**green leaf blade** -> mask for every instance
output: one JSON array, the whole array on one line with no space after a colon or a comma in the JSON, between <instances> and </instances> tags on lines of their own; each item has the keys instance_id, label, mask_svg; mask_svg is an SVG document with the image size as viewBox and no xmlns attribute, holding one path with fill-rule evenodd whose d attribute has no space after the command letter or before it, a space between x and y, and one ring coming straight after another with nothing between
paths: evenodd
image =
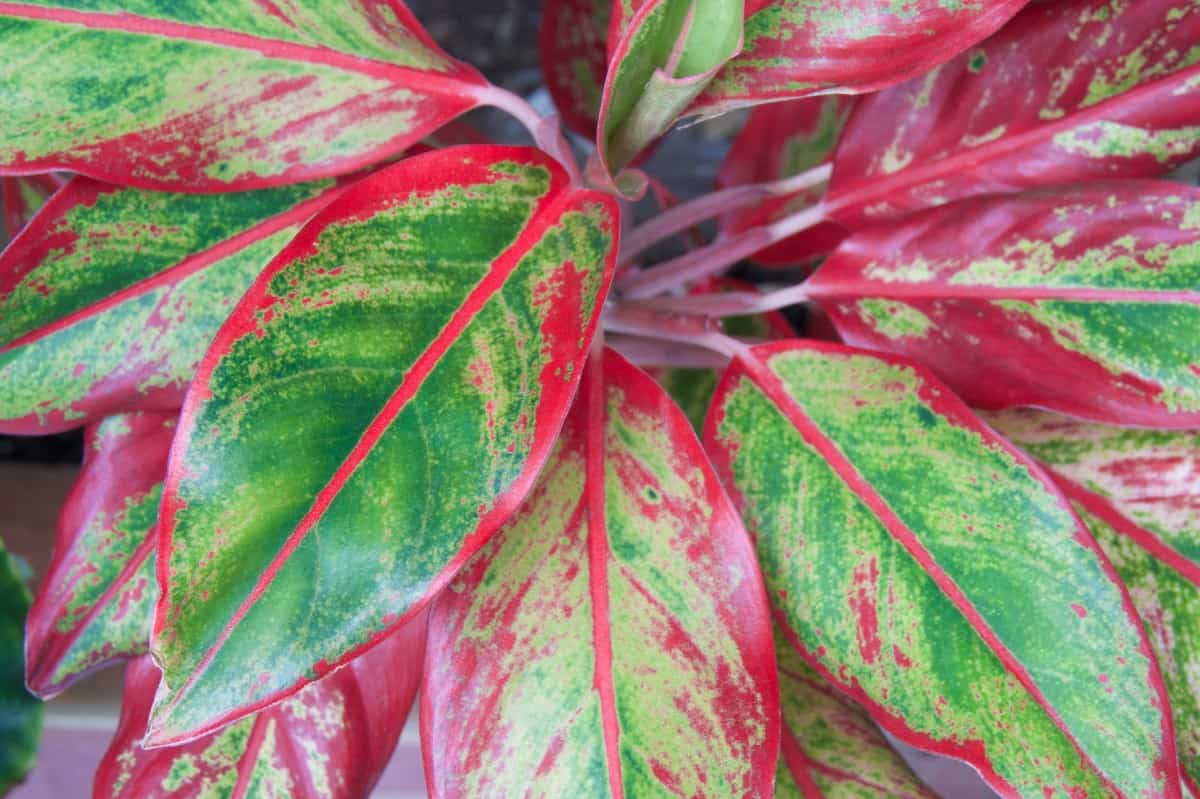
<instances>
[{"instance_id":1,"label":"green leaf blade","mask_svg":"<svg viewBox=\"0 0 1200 799\"><path fill-rule=\"evenodd\" d=\"M0 794L4 794L13 786L21 782L33 766L42 729L42 703L27 691L24 682L22 648L24 623L30 604L29 593L17 570L13 557L0 540L0 712Z\"/></svg>"}]
</instances>

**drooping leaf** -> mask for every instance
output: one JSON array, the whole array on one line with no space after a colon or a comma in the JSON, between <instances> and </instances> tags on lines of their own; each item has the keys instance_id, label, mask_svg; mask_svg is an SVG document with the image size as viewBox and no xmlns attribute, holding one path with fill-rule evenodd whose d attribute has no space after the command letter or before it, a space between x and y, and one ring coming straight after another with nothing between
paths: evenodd
<instances>
[{"instance_id":1,"label":"drooping leaf","mask_svg":"<svg viewBox=\"0 0 1200 799\"><path fill-rule=\"evenodd\" d=\"M50 699L89 671L146 652L158 589L154 571L155 525L168 454L177 421L174 414L137 412L110 417L86 429L83 469L60 514L53 559L32 606L26 628L26 685L39 696Z\"/></svg>"},{"instance_id":2,"label":"drooping leaf","mask_svg":"<svg viewBox=\"0 0 1200 799\"><path fill-rule=\"evenodd\" d=\"M1036 465L989 429L924 368L907 361L820 342L785 342L754 347L733 361L720 386L706 425L707 447L755 538L770 598L789 641L820 674L864 705L883 727L911 745L967 760L1004 796L1178 797L1178 771L1164 686L1128 597L1098 546Z\"/></svg>"},{"instance_id":3,"label":"drooping leaf","mask_svg":"<svg viewBox=\"0 0 1200 799\"><path fill-rule=\"evenodd\" d=\"M827 161L831 156L856 100L843 94L766 105L754 109L734 141L717 177L717 184L723 188L774 181L802 173ZM769 266L792 266L810 261L813 257L831 251L846 235L844 228L833 222L826 222L773 245L751 256L756 263ZM771 197L755 205L724 215L720 221L722 234L733 235L753 227L770 223L817 203L824 193L823 186L790 195Z\"/></svg>"},{"instance_id":4,"label":"drooping leaf","mask_svg":"<svg viewBox=\"0 0 1200 799\"><path fill-rule=\"evenodd\" d=\"M806 284L849 344L910 355L931 366L970 404L988 409L1030 404L1104 422L1178 428L1200 426L1200 208L1200 189L1167 182L1123 181L964 200L896 222L867 228L846 240Z\"/></svg>"},{"instance_id":5,"label":"drooping leaf","mask_svg":"<svg viewBox=\"0 0 1200 799\"><path fill-rule=\"evenodd\" d=\"M700 92L724 62L740 49L743 0L648 0L638 5L626 24L615 8L613 25L625 24L611 53L601 101L596 137L600 165L613 176L667 129Z\"/></svg>"},{"instance_id":6,"label":"drooping leaf","mask_svg":"<svg viewBox=\"0 0 1200 799\"><path fill-rule=\"evenodd\" d=\"M613 0L544 0L541 26L539 30L539 56L545 84L563 121L572 130L589 140L595 136L603 88L607 71L607 38Z\"/></svg>"},{"instance_id":7,"label":"drooping leaf","mask_svg":"<svg viewBox=\"0 0 1200 799\"><path fill-rule=\"evenodd\" d=\"M521 796L641 797L654 796L770 797L778 743L778 692L767 607L750 542L684 416L650 378L610 350L593 356L559 443L525 504L450 584L435 604L430 619L428 670L422 692L422 741L432 794L443 799Z\"/></svg>"},{"instance_id":8,"label":"drooping leaf","mask_svg":"<svg viewBox=\"0 0 1200 799\"><path fill-rule=\"evenodd\" d=\"M146 0L95 0L84 5L64 0L36 0L0 8L0 174L64 168L125 185L166 190L230 191L265 187L347 173L394 155L479 102L476 95L489 86L474 69L450 58L437 47L400 0L358 0L335 4L306 0L280 5L242 0L204 4Z\"/></svg>"},{"instance_id":9,"label":"drooping leaf","mask_svg":"<svg viewBox=\"0 0 1200 799\"><path fill-rule=\"evenodd\" d=\"M49 175L33 175L29 176L0 178L0 203L3 207L3 226L0 230L0 244L5 243L17 235L33 217L36 212L59 187L57 180Z\"/></svg>"},{"instance_id":10,"label":"drooping leaf","mask_svg":"<svg viewBox=\"0 0 1200 799\"><path fill-rule=\"evenodd\" d=\"M27 691L24 683L22 649L24 623L30 603L29 592L18 573L14 560L0 539L0 797L14 785L22 781L33 765L41 732L42 720L42 703Z\"/></svg>"},{"instance_id":11,"label":"drooping leaf","mask_svg":"<svg viewBox=\"0 0 1200 799\"><path fill-rule=\"evenodd\" d=\"M860 0L745 0L745 44L740 53L723 67L687 113L711 116L738 107L820 94L871 92L925 73L995 32L1030 0L989 0L985 2L963 2L940 0L903 0L899 2L864 2Z\"/></svg>"},{"instance_id":12,"label":"drooping leaf","mask_svg":"<svg viewBox=\"0 0 1200 799\"><path fill-rule=\"evenodd\" d=\"M995 36L922 77L863 100L854 113L837 150L829 192L830 214L855 226L867 218L888 218L967 196L1113 177L1148 177L1163 174L1200 153L1200 8L1188 0L1113 3L1108 0L1062 0L1034 3Z\"/></svg>"},{"instance_id":13,"label":"drooping leaf","mask_svg":"<svg viewBox=\"0 0 1200 799\"><path fill-rule=\"evenodd\" d=\"M118 730L97 771L94 784L94 799L201 799L212 797L277 797L291 799L366 799L389 761L409 713L419 683L424 649L425 619L420 616L343 667L313 683L287 699L213 733L185 744L151 749L140 747L160 673L148 656L133 661L127 668L123 703Z\"/></svg>"},{"instance_id":14,"label":"drooping leaf","mask_svg":"<svg viewBox=\"0 0 1200 799\"><path fill-rule=\"evenodd\" d=\"M420 610L518 506L546 458L574 393L614 263L617 206L604 195L570 188L563 168L547 156L529 148L474 146L441 150L405 160L364 179L311 221L261 274L215 339L188 394L172 454L160 512L160 597L151 647L165 674L151 727L151 739L162 744L189 739L290 694Z\"/></svg>"},{"instance_id":15,"label":"drooping leaf","mask_svg":"<svg viewBox=\"0 0 1200 799\"><path fill-rule=\"evenodd\" d=\"M1200 778L1200 689L1192 676L1200 665L1200 563L1200 434L1127 429L1091 424L1045 412L1026 409L989 414L986 419L1002 434L1049 465L1057 481L1091 529L1130 590L1163 673L1170 698L1184 781L1194 794Z\"/></svg>"},{"instance_id":16,"label":"drooping leaf","mask_svg":"<svg viewBox=\"0 0 1200 799\"><path fill-rule=\"evenodd\" d=\"M175 410L209 341L251 281L308 218L344 190L330 181L220 196L158 193L117 187L80 177L63 187L0 257L0 428L3 433L48 433L76 427L109 414L135 409Z\"/></svg>"},{"instance_id":17,"label":"drooping leaf","mask_svg":"<svg viewBox=\"0 0 1200 799\"><path fill-rule=\"evenodd\" d=\"M776 648L779 671L782 717L781 749L776 782L775 799L936 799L891 747L863 710L837 691L802 659L785 636L776 634Z\"/></svg>"}]
</instances>

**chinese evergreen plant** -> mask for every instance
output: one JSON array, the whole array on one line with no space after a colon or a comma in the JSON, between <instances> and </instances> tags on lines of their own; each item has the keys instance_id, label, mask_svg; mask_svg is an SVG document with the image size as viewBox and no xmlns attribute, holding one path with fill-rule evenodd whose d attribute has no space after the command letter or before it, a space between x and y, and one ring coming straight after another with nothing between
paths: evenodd
<instances>
[{"instance_id":1,"label":"chinese evergreen plant","mask_svg":"<svg viewBox=\"0 0 1200 799\"><path fill-rule=\"evenodd\" d=\"M7 555L0 562L0 792L29 769L38 721L37 697L52 698L91 670L129 658L119 729L95 777L95 797L366 797L388 759L419 688L421 743L431 797L931 797L879 734L968 761L1001 796L1173 798L1200 786L1200 433L1200 317L1200 189L1161 178L1200 153L1200 2L1165 0L546 0L540 45L545 78L564 124L593 145L581 167L557 123L439 49L400 0L26 0L0 4L0 171L9 244L0 257L0 433L43 434L83 427L87 456L60 518L53 561L30 603ZM714 192L679 203L638 165L673 124L752 106ZM483 105L507 110L528 128L536 147L487 144L454 118ZM797 268L750 286L722 276L743 259ZM633 226L630 201L650 189L662 212ZM679 238L683 254L653 262L657 242ZM800 330L777 312L802 304Z\"/></svg>"}]
</instances>

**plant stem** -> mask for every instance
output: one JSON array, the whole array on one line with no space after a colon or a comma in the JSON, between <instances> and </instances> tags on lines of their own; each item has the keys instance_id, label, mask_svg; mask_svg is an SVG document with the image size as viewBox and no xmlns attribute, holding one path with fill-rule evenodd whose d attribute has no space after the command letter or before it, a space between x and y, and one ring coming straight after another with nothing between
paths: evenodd
<instances>
[{"instance_id":1,"label":"plant stem","mask_svg":"<svg viewBox=\"0 0 1200 799\"><path fill-rule=\"evenodd\" d=\"M604 329L609 332L682 343L711 350L731 359L748 351L747 345L720 332L707 317L657 311L631 305L617 305L606 308L603 320Z\"/></svg>"},{"instance_id":2,"label":"plant stem","mask_svg":"<svg viewBox=\"0 0 1200 799\"><path fill-rule=\"evenodd\" d=\"M826 219L826 208L823 202L767 225L751 228L741 233L716 241L705 247L667 261L653 268L629 275L617 283L616 288L627 299L642 299L659 294L718 273L740 260L768 246L814 226Z\"/></svg>"},{"instance_id":3,"label":"plant stem","mask_svg":"<svg viewBox=\"0 0 1200 799\"><path fill-rule=\"evenodd\" d=\"M646 368L706 368L721 369L728 363L728 357L720 353L704 348L685 345L678 342L632 335L614 334L607 338L607 344L636 365Z\"/></svg>"},{"instance_id":4,"label":"plant stem","mask_svg":"<svg viewBox=\"0 0 1200 799\"><path fill-rule=\"evenodd\" d=\"M582 177L577 161L569 144L562 134L557 115L543 116L522 97L497 86L490 85L479 89L473 95L482 104L497 108L509 114L522 124L530 133L537 147L554 157L568 172L573 185L582 185Z\"/></svg>"},{"instance_id":5,"label":"plant stem","mask_svg":"<svg viewBox=\"0 0 1200 799\"><path fill-rule=\"evenodd\" d=\"M832 169L832 164L823 164L805 172L775 181L733 187L711 193L674 207L634 229L626 238L622 245L621 261L626 262L636 257L653 244L715 215L736 210L765 198L791 194L828 182Z\"/></svg>"},{"instance_id":6,"label":"plant stem","mask_svg":"<svg viewBox=\"0 0 1200 799\"><path fill-rule=\"evenodd\" d=\"M716 317L736 316L768 312L807 301L808 293L805 284L800 284L769 293L747 292L731 292L673 297L658 297L638 302L635 306L650 310Z\"/></svg>"}]
</instances>

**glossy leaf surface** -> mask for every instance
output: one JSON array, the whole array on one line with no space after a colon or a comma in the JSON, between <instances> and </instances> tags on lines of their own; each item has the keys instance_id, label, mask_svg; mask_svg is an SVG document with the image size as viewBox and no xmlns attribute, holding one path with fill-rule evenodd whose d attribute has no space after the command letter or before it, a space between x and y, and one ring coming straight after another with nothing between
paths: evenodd
<instances>
[{"instance_id":1,"label":"glossy leaf surface","mask_svg":"<svg viewBox=\"0 0 1200 799\"><path fill-rule=\"evenodd\" d=\"M941 0L907 0L903 2L879 2L859 0L746 0L743 50L725 65L688 112L710 116L741 106L792 99L815 94L871 92L921 74L987 37L1020 10L1030 0L992 0L977 3L945 2Z\"/></svg>"},{"instance_id":2,"label":"glossy leaf surface","mask_svg":"<svg viewBox=\"0 0 1200 799\"><path fill-rule=\"evenodd\" d=\"M1147 177L1163 174L1200 153L1200 26L1200 8L1188 0L1113 2L1109 0L1062 0L1034 3L995 36L922 77L863 100L850 121L837 152L829 196L835 218L857 225L865 218L887 218L967 196L1112 177Z\"/></svg>"},{"instance_id":3,"label":"glossy leaf surface","mask_svg":"<svg viewBox=\"0 0 1200 799\"><path fill-rule=\"evenodd\" d=\"M158 744L185 740L283 697L349 657L421 608L519 505L550 450L575 390L612 270L617 223L615 203L598 193L570 189L565 172L546 155L528 148L474 146L448 149L410 158L362 180L310 222L262 273L215 339L187 396L162 501L159 556L160 599L151 649L166 672L150 733Z\"/></svg>"},{"instance_id":4,"label":"glossy leaf surface","mask_svg":"<svg viewBox=\"0 0 1200 799\"><path fill-rule=\"evenodd\" d=\"M170 190L229 191L277 185L350 172L398 153L478 102L471 94L488 86L475 70L444 55L400 0L360 0L331 4L308 0L283 5L237 0L215 4L181 4L162 0L67 2L61 0L0 4L0 102L7 111L0 120L0 172L17 173L65 168L124 185Z\"/></svg>"},{"instance_id":5,"label":"glossy leaf surface","mask_svg":"<svg viewBox=\"0 0 1200 799\"><path fill-rule=\"evenodd\" d=\"M135 409L176 409L209 341L256 275L311 215L342 191L330 181L222 196L170 194L120 188L77 177L53 197L21 235L0 255L0 384L0 433L48 433L76 427L107 414Z\"/></svg>"},{"instance_id":6,"label":"glossy leaf surface","mask_svg":"<svg viewBox=\"0 0 1200 799\"><path fill-rule=\"evenodd\" d=\"M0 178L0 204L3 208L3 225L0 229L0 243L5 243L17 234L33 217L36 212L59 187L57 180L50 175L32 175L32 176Z\"/></svg>"},{"instance_id":7,"label":"glossy leaf surface","mask_svg":"<svg viewBox=\"0 0 1200 799\"><path fill-rule=\"evenodd\" d=\"M425 619L417 618L345 666L283 701L202 738L181 745L150 749L140 747L160 673L148 656L133 661L127 669L123 704L118 730L96 774L94 799L207 799L211 797L275 797L291 799L366 799L389 761L410 711L419 682L424 650Z\"/></svg>"},{"instance_id":8,"label":"glossy leaf surface","mask_svg":"<svg viewBox=\"0 0 1200 799\"><path fill-rule=\"evenodd\" d=\"M1014 442L1052 466L1058 480L1128 586L1161 669L1169 693L1184 780L1194 794L1200 780L1200 689L1193 677L1200 665L1200 565L1195 561L1200 539L1200 434L1125 429L1089 424L1043 412L1023 410L989 415L988 421Z\"/></svg>"},{"instance_id":9,"label":"glossy leaf surface","mask_svg":"<svg viewBox=\"0 0 1200 799\"><path fill-rule=\"evenodd\" d=\"M1200 427L1200 217L1200 190L1167 182L1125 181L966 200L914 216L910 220L868 228L846 240L806 284L849 344L910 355L930 365L971 405L987 408L1032 404L1095 420L1159 427Z\"/></svg>"},{"instance_id":10,"label":"glossy leaf surface","mask_svg":"<svg viewBox=\"0 0 1200 799\"><path fill-rule=\"evenodd\" d=\"M723 188L769 182L799 174L830 160L856 99L843 95L831 95L765 105L754 109L734 141L718 175L717 182ZM844 228L833 222L827 222L769 247L751 256L756 263L771 266L790 266L804 263L833 249L846 235ZM722 234L733 235L759 225L765 225L815 204L824 195L823 186L795 194L769 198L755 205L723 216L720 221Z\"/></svg>"},{"instance_id":11,"label":"glossy leaf surface","mask_svg":"<svg viewBox=\"0 0 1200 799\"><path fill-rule=\"evenodd\" d=\"M154 571L155 527L169 448L176 428L175 414L132 413L110 417L86 429L83 469L60 514L52 562L34 600L26 630L26 682L31 690L47 699L59 693L79 677L108 663L146 653L158 589Z\"/></svg>"},{"instance_id":12,"label":"glossy leaf surface","mask_svg":"<svg viewBox=\"0 0 1200 799\"><path fill-rule=\"evenodd\" d=\"M544 0L539 34L539 57L546 86L563 121L570 129L587 139L592 139L595 135L603 88L608 65L607 52L607 37L614 0Z\"/></svg>"},{"instance_id":13,"label":"glossy leaf surface","mask_svg":"<svg viewBox=\"0 0 1200 799\"><path fill-rule=\"evenodd\" d=\"M30 602L29 593L18 571L14 560L0 539L0 796L23 779L34 763L42 722L42 703L26 691L23 676L22 642L24 625Z\"/></svg>"},{"instance_id":14,"label":"glossy leaf surface","mask_svg":"<svg viewBox=\"0 0 1200 799\"><path fill-rule=\"evenodd\" d=\"M776 635L783 723L781 752L776 783L775 799L937 799L911 771L863 710L837 691L802 659L785 636Z\"/></svg>"},{"instance_id":15,"label":"glossy leaf surface","mask_svg":"<svg viewBox=\"0 0 1200 799\"><path fill-rule=\"evenodd\" d=\"M657 137L664 133L719 69L740 47L743 0L651 0L629 3L614 0L619 5L630 5L632 13L619 16L617 6L610 26L610 38L619 33L609 59L596 132L598 152L602 166L614 175Z\"/></svg>"},{"instance_id":16,"label":"glossy leaf surface","mask_svg":"<svg viewBox=\"0 0 1200 799\"><path fill-rule=\"evenodd\" d=\"M787 342L756 346L730 364L705 427L708 447L756 542L769 594L788 639L819 673L866 706L885 728L913 746L966 759L1003 795L1178 796L1178 774L1165 690L1128 596L1086 530L1037 467L983 424L928 371L907 361L817 342Z\"/></svg>"},{"instance_id":17,"label":"glossy leaf surface","mask_svg":"<svg viewBox=\"0 0 1200 799\"><path fill-rule=\"evenodd\" d=\"M767 608L750 541L683 415L647 375L611 351L593 356L557 447L526 503L451 583L432 610L426 682L422 692L422 740L432 797L564 796L609 797L678 796L769 797L778 743L777 687Z\"/></svg>"}]
</instances>

